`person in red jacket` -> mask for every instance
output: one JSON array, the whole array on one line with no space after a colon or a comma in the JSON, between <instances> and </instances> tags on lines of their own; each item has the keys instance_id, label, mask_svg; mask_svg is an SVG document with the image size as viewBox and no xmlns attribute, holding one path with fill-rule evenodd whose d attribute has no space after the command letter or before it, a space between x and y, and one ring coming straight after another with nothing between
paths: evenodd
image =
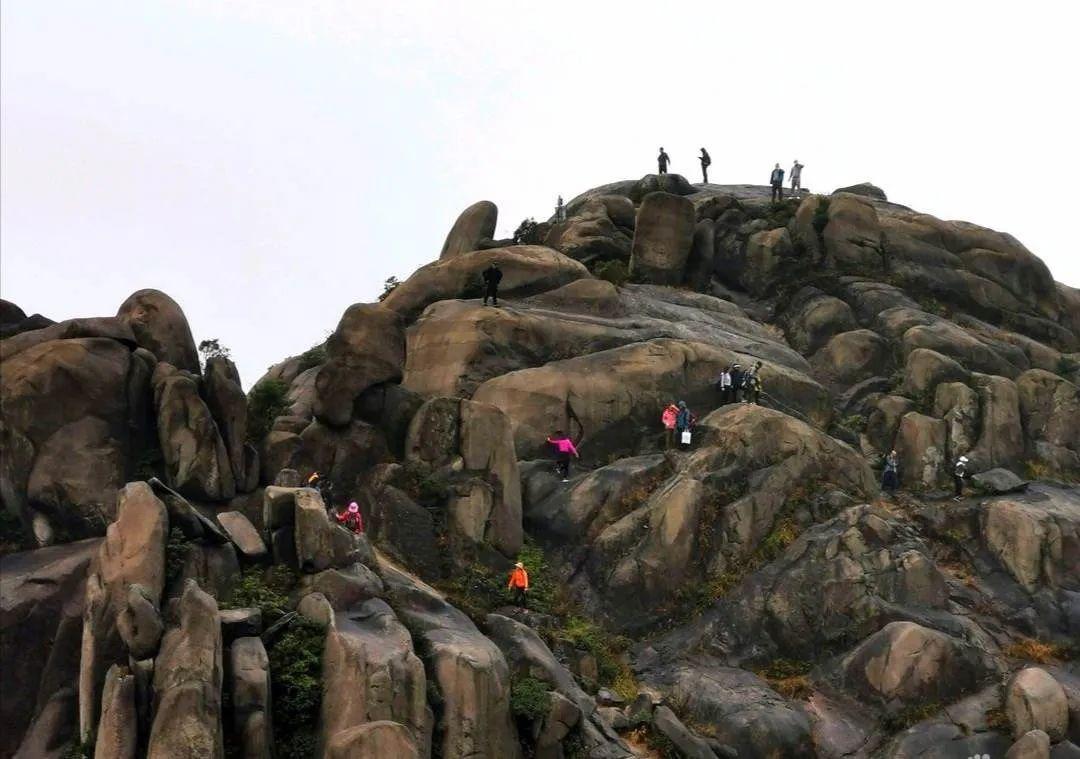
<instances>
[{"instance_id":1,"label":"person in red jacket","mask_svg":"<svg viewBox=\"0 0 1080 759\"><path fill-rule=\"evenodd\" d=\"M524 567L523 563L517 562L509 577L508 588L514 595L514 604L523 608L527 608L526 595L529 589L529 579L528 574Z\"/></svg>"},{"instance_id":2,"label":"person in red jacket","mask_svg":"<svg viewBox=\"0 0 1080 759\"><path fill-rule=\"evenodd\" d=\"M363 518L357 503L353 500L345 511L336 515L337 521L355 534L359 535L364 533L364 527Z\"/></svg>"}]
</instances>

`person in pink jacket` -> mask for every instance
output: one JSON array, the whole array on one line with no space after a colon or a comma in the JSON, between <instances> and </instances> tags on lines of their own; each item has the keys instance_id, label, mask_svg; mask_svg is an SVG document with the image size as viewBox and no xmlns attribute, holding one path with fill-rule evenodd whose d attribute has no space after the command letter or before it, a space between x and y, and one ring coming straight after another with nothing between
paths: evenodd
<instances>
[{"instance_id":1,"label":"person in pink jacket","mask_svg":"<svg viewBox=\"0 0 1080 759\"><path fill-rule=\"evenodd\" d=\"M664 409L662 413L661 420L665 430L665 439L666 447L670 449L674 446L676 425L679 409L674 403L669 403Z\"/></svg>"},{"instance_id":2,"label":"person in pink jacket","mask_svg":"<svg viewBox=\"0 0 1080 759\"><path fill-rule=\"evenodd\" d=\"M346 511L336 515L336 520L341 524L356 534L363 534L364 530L363 518L359 506L354 500L349 505Z\"/></svg>"},{"instance_id":3,"label":"person in pink jacket","mask_svg":"<svg viewBox=\"0 0 1080 759\"><path fill-rule=\"evenodd\" d=\"M557 466L562 475L562 482L568 482L570 473L571 457L579 457L579 454L572 440L561 430L557 430L554 435L547 438L548 444L552 445L555 450L557 462Z\"/></svg>"}]
</instances>

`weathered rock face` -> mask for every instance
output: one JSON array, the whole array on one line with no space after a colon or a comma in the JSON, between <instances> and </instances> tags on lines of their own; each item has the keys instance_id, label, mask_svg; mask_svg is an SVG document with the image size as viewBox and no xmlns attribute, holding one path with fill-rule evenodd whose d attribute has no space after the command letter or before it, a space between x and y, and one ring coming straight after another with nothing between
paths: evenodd
<instances>
[{"instance_id":1,"label":"weathered rock face","mask_svg":"<svg viewBox=\"0 0 1080 759\"><path fill-rule=\"evenodd\" d=\"M680 284L683 280L694 233L695 217L693 204L686 198L664 192L656 192L645 196L638 210L630 261L631 273L655 284Z\"/></svg>"},{"instance_id":2,"label":"weathered rock face","mask_svg":"<svg viewBox=\"0 0 1080 759\"><path fill-rule=\"evenodd\" d=\"M912 411L905 414L901 419L895 442L895 448L900 456L900 471L901 479L905 484L930 489L942 484L946 476L947 428L944 421Z\"/></svg>"},{"instance_id":3,"label":"weathered rock face","mask_svg":"<svg viewBox=\"0 0 1080 759\"><path fill-rule=\"evenodd\" d=\"M8 512L27 515L28 510L45 514L50 521L78 535L100 533L115 514L116 491L123 482L135 439L144 434L147 426L143 414L150 370L140 355L133 355L127 344L104 337L46 340L12 354L11 341L35 336L32 332L4 341L5 354L0 380L0 439L5 453L0 464L0 495Z\"/></svg>"},{"instance_id":4,"label":"weathered rock face","mask_svg":"<svg viewBox=\"0 0 1080 759\"><path fill-rule=\"evenodd\" d=\"M116 317L131 328L139 345L152 353L159 361L171 364L179 369L199 374L200 369L197 351L186 317L178 304L165 293L150 288L132 294L121 304Z\"/></svg>"},{"instance_id":5,"label":"weathered rock face","mask_svg":"<svg viewBox=\"0 0 1080 759\"><path fill-rule=\"evenodd\" d=\"M222 643L217 606L213 598L200 590L196 583L188 582L179 604L180 624L166 632L154 669L154 719L149 739L148 758L153 759L223 757L223 743L221 721Z\"/></svg>"},{"instance_id":6,"label":"weathered rock face","mask_svg":"<svg viewBox=\"0 0 1080 759\"><path fill-rule=\"evenodd\" d=\"M1080 417L1080 392L1075 384L1041 369L1033 369L1019 376L1016 383L1018 392L1023 428L1028 440L1028 444L1037 458L1050 465L1052 470L1062 475L1076 477L1080 472L1080 426L1071 421Z\"/></svg>"},{"instance_id":7,"label":"weathered rock face","mask_svg":"<svg viewBox=\"0 0 1080 759\"><path fill-rule=\"evenodd\" d=\"M973 649L953 637L911 622L893 622L865 640L844 658L841 664L845 680L866 697L886 703L896 700L906 703L947 702L964 692L972 689L988 671Z\"/></svg>"},{"instance_id":8,"label":"weathered rock face","mask_svg":"<svg viewBox=\"0 0 1080 759\"><path fill-rule=\"evenodd\" d=\"M1005 692L1005 709L1013 729L1013 737L1017 738L1032 730L1043 730L1053 742L1063 739L1066 734L1069 719L1067 698L1061 685L1042 668L1030 667L1017 672L1007 684Z\"/></svg>"},{"instance_id":9,"label":"weathered rock face","mask_svg":"<svg viewBox=\"0 0 1080 759\"><path fill-rule=\"evenodd\" d=\"M425 756L405 726L389 721L376 721L366 723L338 733L327 746L326 755L327 759L375 759L379 757L400 757L404 759L421 759Z\"/></svg>"},{"instance_id":10,"label":"weathered rock face","mask_svg":"<svg viewBox=\"0 0 1080 759\"><path fill-rule=\"evenodd\" d=\"M401 319L395 311L380 304L355 304L346 311L336 329L327 342L328 362L321 367L316 378L316 394L314 410L318 418L331 425L342 426L348 423L352 415L353 404L361 393L376 384L399 379L404 363L404 333Z\"/></svg>"},{"instance_id":11,"label":"weathered rock face","mask_svg":"<svg viewBox=\"0 0 1080 759\"><path fill-rule=\"evenodd\" d=\"M841 333L834 336L811 358L817 376L834 385L848 386L873 376L890 374L892 361L890 348L886 340L871 330L861 329Z\"/></svg>"},{"instance_id":12,"label":"weathered rock face","mask_svg":"<svg viewBox=\"0 0 1080 759\"><path fill-rule=\"evenodd\" d=\"M1050 759L1050 738L1043 730L1033 730L1024 734L1013 744L1005 755L1005 759Z\"/></svg>"},{"instance_id":13,"label":"weathered rock face","mask_svg":"<svg viewBox=\"0 0 1080 759\"><path fill-rule=\"evenodd\" d=\"M788 339L795 348L805 355L812 354L827 343L832 336L857 328L857 324L851 308L845 301L833 296L826 295L816 288L807 287L802 289L793 296L784 318L785 331Z\"/></svg>"},{"instance_id":14,"label":"weathered rock face","mask_svg":"<svg viewBox=\"0 0 1080 759\"><path fill-rule=\"evenodd\" d=\"M975 446L970 453L971 461L981 470L1000 466L1011 467L1018 465L1024 453L1024 440L1017 387L1011 380L1001 377L974 374L972 379L980 398L981 417L980 433Z\"/></svg>"},{"instance_id":15,"label":"weathered rock face","mask_svg":"<svg viewBox=\"0 0 1080 759\"><path fill-rule=\"evenodd\" d=\"M273 755L273 736L271 716L271 686L268 655L260 637L242 637L232 641L230 649L230 665L233 720L233 728L240 741L245 759L257 759Z\"/></svg>"},{"instance_id":16,"label":"weathered rock face","mask_svg":"<svg viewBox=\"0 0 1080 759\"><path fill-rule=\"evenodd\" d=\"M509 711L510 679L506 661L496 645L481 634L466 616L447 603L431 589L389 564L381 563L380 570L389 588L392 601L398 615L412 632L429 677L438 687L443 703L442 717L436 727L433 742L445 759L462 759L475 756L495 756L515 759L521 756L521 749Z\"/></svg>"},{"instance_id":17,"label":"weathered rock face","mask_svg":"<svg viewBox=\"0 0 1080 759\"><path fill-rule=\"evenodd\" d=\"M887 197L884 191L869 182L864 182L857 184L839 188L832 193L834 194L847 193L872 198L877 200L886 201Z\"/></svg>"},{"instance_id":18,"label":"weathered rock face","mask_svg":"<svg viewBox=\"0 0 1080 759\"><path fill-rule=\"evenodd\" d=\"M472 485L466 494L452 499L448 507L452 529L459 537L473 543L488 542L507 557L514 557L522 546L520 477L509 420L498 408L480 403L449 398L437 398L429 401L418 411L411 424L406 445L406 459L422 461L435 467L448 466L474 474L481 479Z\"/></svg>"},{"instance_id":19,"label":"weathered rock face","mask_svg":"<svg viewBox=\"0 0 1080 759\"><path fill-rule=\"evenodd\" d=\"M968 453L974 448L977 437L980 414L978 395L967 385L960 382L946 382L938 385L935 393L934 408L934 415L945 420L948 444L947 461L954 461L961 455Z\"/></svg>"},{"instance_id":20,"label":"weathered rock face","mask_svg":"<svg viewBox=\"0 0 1080 759\"><path fill-rule=\"evenodd\" d=\"M347 612L338 612L328 632L323 659L323 685L324 693L322 719L323 740L331 745L341 733L368 723L386 721L398 723L408 729L410 742L420 749L419 756L427 756L431 740L432 716L426 700L426 677L423 664L413 652L410 635L383 600L372 599Z\"/></svg>"},{"instance_id":21,"label":"weathered rock face","mask_svg":"<svg viewBox=\"0 0 1080 759\"><path fill-rule=\"evenodd\" d=\"M1040 587L1080 589L1080 499L1074 491L1041 487L1027 495L997 498L986 503L979 516L981 536L985 545L1019 584L1032 593Z\"/></svg>"},{"instance_id":22,"label":"weathered rock face","mask_svg":"<svg viewBox=\"0 0 1080 759\"><path fill-rule=\"evenodd\" d=\"M364 535L356 535L337 524L330 522L325 506L317 491L305 487L294 491L294 531L296 556L299 568L305 572L319 572L332 567L346 567L363 560L370 560L370 548Z\"/></svg>"},{"instance_id":23,"label":"weathered rock face","mask_svg":"<svg viewBox=\"0 0 1080 759\"><path fill-rule=\"evenodd\" d=\"M114 664L107 673L103 692L101 717L98 724L94 756L106 759L136 759L138 747L138 728L136 708L136 679L132 673Z\"/></svg>"},{"instance_id":24,"label":"weathered rock face","mask_svg":"<svg viewBox=\"0 0 1080 759\"><path fill-rule=\"evenodd\" d=\"M0 754L8 756L14 753L32 720L50 721L44 711L50 704L65 732L59 736L61 744L76 732L71 726L76 722L74 693L52 702L53 696L78 679L83 603L87 573L93 556L98 550L101 539L91 539L0 557L0 577L3 591L0 597L0 669L3 673L3 685L0 689L0 720L6 728L0 732Z\"/></svg>"},{"instance_id":25,"label":"weathered rock face","mask_svg":"<svg viewBox=\"0 0 1080 759\"><path fill-rule=\"evenodd\" d=\"M480 249L482 241L490 241L494 237L498 215L497 205L484 199L468 207L460 214L448 234L440 254L440 260L452 258L462 254Z\"/></svg>"},{"instance_id":26,"label":"weathered rock face","mask_svg":"<svg viewBox=\"0 0 1080 759\"><path fill-rule=\"evenodd\" d=\"M546 236L545 244L576 260L587 263L596 260L629 260L635 217L635 207L628 198L614 195L592 197L584 203L564 222L554 224Z\"/></svg>"},{"instance_id":27,"label":"weathered rock face","mask_svg":"<svg viewBox=\"0 0 1080 759\"><path fill-rule=\"evenodd\" d=\"M197 499L226 500L236 495L236 486L229 454L212 414L199 394L197 380L167 363L159 363L155 369L152 380L157 420L158 438L165 464L168 484L183 494Z\"/></svg>"},{"instance_id":28,"label":"weathered rock face","mask_svg":"<svg viewBox=\"0 0 1080 759\"><path fill-rule=\"evenodd\" d=\"M504 274L499 287L501 295L529 295L555 289L572 281L591 277L584 265L550 248L526 245L471 252L423 266L407 280L392 291L382 302L384 306L406 317L414 317L430 304L440 300L465 297L475 292L474 298L483 294L478 285L480 274L492 263L496 263Z\"/></svg>"},{"instance_id":29,"label":"weathered rock face","mask_svg":"<svg viewBox=\"0 0 1080 759\"><path fill-rule=\"evenodd\" d=\"M904 391L917 396L927 393L933 393L939 384L957 382L963 383L968 381L970 375L959 363L935 351L923 348L910 351L906 360L905 367Z\"/></svg>"},{"instance_id":30,"label":"weathered rock face","mask_svg":"<svg viewBox=\"0 0 1080 759\"><path fill-rule=\"evenodd\" d=\"M546 438L553 430L569 428L566 408L570 406L581 422L585 433L581 448L585 460L636 453L643 440L650 449L660 443L658 420L660 410L673 399L685 399L691 408L713 408L716 402L713 382L722 368L738 361L749 366L749 358L702 343L658 339L510 373L484 383L473 396L474 400L497 406L511 418L519 458L532 457L543 452ZM802 374L776 364L764 363L761 373L767 391L785 405L815 421L827 418L825 389ZM656 430L656 437L649 436L648 429Z\"/></svg>"},{"instance_id":31,"label":"weathered rock face","mask_svg":"<svg viewBox=\"0 0 1080 759\"><path fill-rule=\"evenodd\" d=\"M212 357L206 361L205 374L206 403L217 424L228 455L235 483L239 486L245 482L248 464L245 453L245 445L247 433L247 400L241 386L239 375L233 362L223 357Z\"/></svg>"},{"instance_id":32,"label":"weathered rock face","mask_svg":"<svg viewBox=\"0 0 1080 759\"><path fill-rule=\"evenodd\" d=\"M79 714L80 734L84 737L90 734L97 722L99 700L106 670L114 663L126 663L128 654L119 620L129 609L129 601L142 596L155 608L160 604L165 582L165 544L169 526L166 509L147 484L129 483L119 494L116 521L109 526L87 580L82 633L82 646L79 677ZM133 622L147 617L142 609L133 609L134 620L128 623L128 630L138 630ZM142 589L133 596L131 592L134 586Z\"/></svg>"}]
</instances>

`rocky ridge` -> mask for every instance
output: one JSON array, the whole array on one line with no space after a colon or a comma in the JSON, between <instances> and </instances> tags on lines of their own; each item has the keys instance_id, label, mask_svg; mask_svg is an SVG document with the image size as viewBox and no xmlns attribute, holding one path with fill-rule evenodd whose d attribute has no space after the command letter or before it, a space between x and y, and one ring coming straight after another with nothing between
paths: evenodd
<instances>
[{"instance_id":1,"label":"rocky ridge","mask_svg":"<svg viewBox=\"0 0 1080 759\"><path fill-rule=\"evenodd\" d=\"M1080 744L1080 292L1054 281L1045 265L1012 236L897 206L872 184L770 204L766 187L698 185L668 174L602 185L569 201L566 220L524 225L514 240L492 240L499 210L486 200L468 207L450 230L440 255L374 303L351 305L326 343L273 366L247 396L227 355L200 358L181 306L159 290L137 291L111 316L55 322L0 303L0 495L5 515L0 660L4 675L0 756L630 757L862 757L1077 756ZM713 383L722 367L762 362L763 403L721 405ZM358 537L331 521L321 493L301 486L316 469L334 483L334 505L360 500L368 530ZM671 400L685 400L700 418L690 450L667 450L658 413ZM581 459L567 484L554 474L543 440L558 427L580 436ZM529 611L506 605L505 573L520 558L534 577ZM503 271L499 309L480 305L479 274L494 261ZM883 456L897 449L903 489L883 496L878 485ZM970 496L948 499L952 460L970 457Z\"/></svg>"}]
</instances>

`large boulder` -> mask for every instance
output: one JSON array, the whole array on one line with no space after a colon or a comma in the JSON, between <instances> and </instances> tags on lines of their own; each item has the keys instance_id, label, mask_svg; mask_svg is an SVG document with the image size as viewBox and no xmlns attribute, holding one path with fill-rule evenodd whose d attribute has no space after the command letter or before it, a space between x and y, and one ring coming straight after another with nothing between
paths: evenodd
<instances>
[{"instance_id":1,"label":"large boulder","mask_svg":"<svg viewBox=\"0 0 1080 759\"><path fill-rule=\"evenodd\" d=\"M422 759L428 755L417 744L415 739L406 726L390 721L381 720L365 723L337 733L327 746L325 754L326 759L380 759L384 757L392 757L404 759Z\"/></svg>"},{"instance_id":2,"label":"large boulder","mask_svg":"<svg viewBox=\"0 0 1080 759\"><path fill-rule=\"evenodd\" d=\"M488 542L507 557L514 557L521 548L523 537L521 522L521 486L510 421L500 409L483 403L447 398L437 398L429 401L417 412L410 426L406 447L406 460L417 460L436 467L449 465L477 475L484 481L471 488L467 497L453 499L449 507L452 525L471 542Z\"/></svg>"},{"instance_id":3,"label":"large boulder","mask_svg":"<svg viewBox=\"0 0 1080 759\"><path fill-rule=\"evenodd\" d=\"M892 622L865 640L843 658L841 665L845 682L865 697L884 704L896 701L907 703L947 702L974 688L989 671L974 649L956 638L912 622Z\"/></svg>"},{"instance_id":4,"label":"large boulder","mask_svg":"<svg viewBox=\"0 0 1080 759\"><path fill-rule=\"evenodd\" d=\"M714 265L715 247L715 222L710 219L702 219L695 225L690 252L685 266L685 283L694 290L704 290L710 282Z\"/></svg>"},{"instance_id":5,"label":"large boulder","mask_svg":"<svg viewBox=\"0 0 1080 759\"><path fill-rule=\"evenodd\" d=\"M233 641L229 649L233 722L233 729L242 747L244 759L257 759L273 755L273 736L271 712L271 685L268 656L262 641L259 637L240 637Z\"/></svg>"},{"instance_id":6,"label":"large boulder","mask_svg":"<svg viewBox=\"0 0 1080 759\"><path fill-rule=\"evenodd\" d=\"M221 720L222 642L217 605L212 597L200 590L195 581L189 581L179 601L179 625L167 631L154 666L154 716L147 753L148 759L203 759L207 757L223 757L223 741Z\"/></svg>"},{"instance_id":7,"label":"large boulder","mask_svg":"<svg viewBox=\"0 0 1080 759\"><path fill-rule=\"evenodd\" d=\"M847 193L871 198L876 200L887 201L887 196L883 190L869 182L863 182L854 185L842 187L834 190L833 194Z\"/></svg>"},{"instance_id":8,"label":"large boulder","mask_svg":"<svg viewBox=\"0 0 1080 759\"><path fill-rule=\"evenodd\" d=\"M54 524L75 535L100 534L115 514L116 492L125 479L135 447L147 433L145 413L152 357L144 351L133 353L128 345L105 336L46 340L4 357L0 374L0 440L5 454L0 459L0 497L7 512L22 515L28 523L31 511L44 514ZM14 340L33 333L27 333L3 342L5 348Z\"/></svg>"},{"instance_id":9,"label":"large boulder","mask_svg":"<svg viewBox=\"0 0 1080 759\"><path fill-rule=\"evenodd\" d=\"M812 357L811 362L817 376L832 384L844 386L850 385L873 376L889 375L892 361L891 349L887 341L875 332L867 329L860 329L841 333L834 336Z\"/></svg>"},{"instance_id":10,"label":"large boulder","mask_svg":"<svg viewBox=\"0 0 1080 759\"><path fill-rule=\"evenodd\" d=\"M108 759L136 759L138 747L138 717L136 707L136 678L131 671L115 664L110 667L106 675L102 698L102 712L98 725L94 753L95 758Z\"/></svg>"},{"instance_id":11,"label":"large boulder","mask_svg":"<svg viewBox=\"0 0 1080 759\"><path fill-rule=\"evenodd\" d=\"M812 354L827 343L830 338L837 334L855 329L857 325L853 311L846 302L836 297L825 294L815 288L808 288L801 290L793 297L783 320L786 335L791 345L805 355Z\"/></svg>"},{"instance_id":12,"label":"large boulder","mask_svg":"<svg viewBox=\"0 0 1080 759\"><path fill-rule=\"evenodd\" d=\"M35 716L40 718L51 703L50 711L59 710L62 723L70 737L70 726L76 722L74 694L54 700L54 696L78 679L83 607L87 574L93 557L99 549L101 539L89 539L0 557L0 670L3 674L3 685L0 689L0 720L5 728L0 734L0 755L11 756Z\"/></svg>"},{"instance_id":13,"label":"large boulder","mask_svg":"<svg viewBox=\"0 0 1080 759\"><path fill-rule=\"evenodd\" d=\"M1032 369L1021 375L1016 381L1024 432L1036 455L1060 474L1075 477L1080 475L1080 426L1072 421L1080 416L1080 391L1075 384L1059 376L1040 369Z\"/></svg>"},{"instance_id":14,"label":"large boulder","mask_svg":"<svg viewBox=\"0 0 1080 759\"><path fill-rule=\"evenodd\" d=\"M483 383L473 396L474 400L497 406L510 418L519 459L545 453L545 439L554 429L569 429L568 408L572 409L583 426L582 456L587 460L608 459L611 455L635 453L644 445L659 443L659 433L651 439L647 430L658 430L659 414L665 404L681 398L697 411L715 407L716 395L713 383L722 368L736 362L751 365L750 357L700 342L658 339L547 364L541 367L516 371ZM826 390L800 372L766 360L760 372L766 392L784 406L816 423L826 422L830 413Z\"/></svg>"},{"instance_id":15,"label":"large boulder","mask_svg":"<svg viewBox=\"0 0 1080 759\"><path fill-rule=\"evenodd\" d=\"M391 308L378 304L355 304L347 309L336 329L327 342L328 361L319 370L316 380L315 414L320 419L334 426L345 426L352 416L354 402L361 393L379 383L400 379L404 358L404 332L401 317Z\"/></svg>"},{"instance_id":16,"label":"large boulder","mask_svg":"<svg viewBox=\"0 0 1080 759\"><path fill-rule=\"evenodd\" d=\"M236 483L228 450L222 438L217 424L206 403L199 394L197 379L167 363L159 363L153 373L152 381L157 420L158 438L165 465L166 478L169 485L184 495L198 499L226 500L236 496Z\"/></svg>"},{"instance_id":17,"label":"large boulder","mask_svg":"<svg viewBox=\"0 0 1080 759\"><path fill-rule=\"evenodd\" d=\"M387 562L380 561L380 571L389 589L392 604L398 616L411 632L419 653L432 677L442 702L442 716L435 730L432 749L445 759L464 759L477 756L504 757L508 759L521 759L521 746L509 711L510 677L506 661L497 646L480 632L464 614L446 602L436 591Z\"/></svg>"},{"instance_id":18,"label":"large boulder","mask_svg":"<svg viewBox=\"0 0 1080 759\"><path fill-rule=\"evenodd\" d=\"M1013 737L1017 738L1032 730L1042 730L1055 742L1063 739L1066 735L1069 717L1066 695L1061 685L1045 670L1037 667L1029 667L1019 671L1009 680L1005 690L1005 710L1013 729Z\"/></svg>"},{"instance_id":19,"label":"large boulder","mask_svg":"<svg viewBox=\"0 0 1080 759\"><path fill-rule=\"evenodd\" d=\"M934 397L934 416L941 418L945 421L947 430L947 461L955 461L959 456L967 453L974 448L979 430L980 412L979 395L967 385L961 382L946 382L937 385Z\"/></svg>"},{"instance_id":20,"label":"large boulder","mask_svg":"<svg viewBox=\"0 0 1080 759\"><path fill-rule=\"evenodd\" d=\"M953 359L929 349L920 348L912 351L906 356L903 391L916 396L922 396L933 393L938 384L949 382L966 382L970 376L966 369Z\"/></svg>"},{"instance_id":21,"label":"large boulder","mask_svg":"<svg viewBox=\"0 0 1080 759\"><path fill-rule=\"evenodd\" d=\"M215 356L207 360L205 370L205 383L206 403L216 423L225 446L235 482L239 486L245 482L248 462L245 453L245 446L247 435L247 400L242 388L239 375L234 363L225 357Z\"/></svg>"},{"instance_id":22,"label":"large boulder","mask_svg":"<svg viewBox=\"0 0 1080 759\"><path fill-rule=\"evenodd\" d=\"M171 297L160 291L152 289L144 289L134 293L125 300L118 309L117 318L129 325L140 347L147 349L160 361L168 363L182 370L196 373L200 371L199 360L192 334L185 315L180 307Z\"/></svg>"},{"instance_id":23,"label":"large boulder","mask_svg":"<svg viewBox=\"0 0 1080 759\"><path fill-rule=\"evenodd\" d=\"M631 255L631 274L653 283L671 285L682 284L694 234L695 218L693 203L683 197L664 192L656 192L645 196L638 209Z\"/></svg>"},{"instance_id":24,"label":"large boulder","mask_svg":"<svg viewBox=\"0 0 1080 759\"><path fill-rule=\"evenodd\" d=\"M466 208L458 217L447 236L439 256L440 260L452 258L461 254L478 250L484 241L491 241L494 236L498 217L498 210L496 205L490 201L482 200Z\"/></svg>"},{"instance_id":25,"label":"large boulder","mask_svg":"<svg viewBox=\"0 0 1080 759\"><path fill-rule=\"evenodd\" d=\"M546 236L545 244L576 260L588 263L595 260L629 260L632 241L632 232L635 222L635 211L633 203L626 197L614 195L592 197L583 204L566 221L554 224Z\"/></svg>"},{"instance_id":26,"label":"large boulder","mask_svg":"<svg viewBox=\"0 0 1080 759\"><path fill-rule=\"evenodd\" d=\"M114 663L127 663L129 652L122 635L120 617L128 611L134 585L140 589L137 595L146 599L154 608L160 604L165 584L165 546L169 525L166 508L145 482L129 483L119 494L116 521L109 526L86 583L79 679L79 715L80 733L84 738L91 734L97 723L99 698L107 669Z\"/></svg>"},{"instance_id":27,"label":"large boulder","mask_svg":"<svg viewBox=\"0 0 1080 759\"><path fill-rule=\"evenodd\" d=\"M421 756L427 756L431 741L432 715L426 701L427 683L423 664L413 652L411 636L384 601L373 598L348 611L337 612L328 631L323 658L323 697L321 722L324 743L333 743L339 734L366 723L388 720L406 727L413 743L421 749Z\"/></svg>"},{"instance_id":28,"label":"large boulder","mask_svg":"<svg viewBox=\"0 0 1080 759\"><path fill-rule=\"evenodd\" d=\"M394 289L382 302L383 306L409 318L415 317L429 305L441 300L482 296L480 275L492 263L497 263L503 274L499 290L502 295L529 295L555 289L575 280L591 277L584 265L550 248L530 244L465 253L421 267L407 280Z\"/></svg>"},{"instance_id":29,"label":"large boulder","mask_svg":"<svg viewBox=\"0 0 1080 759\"><path fill-rule=\"evenodd\" d=\"M300 570L309 573L319 572L332 567L347 567L359 561L370 560L370 547L365 536L355 534L341 526L330 521L324 502L318 492L309 488L300 488L294 492L294 533L296 557Z\"/></svg>"},{"instance_id":30,"label":"large boulder","mask_svg":"<svg viewBox=\"0 0 1080 759\"><path fill-rule=\"evenodd\" d=\"M975 466L981 469L1017 466L1023 457L1025 448L1017 386L1013 381L1003 377L974 374L972 380L980 399L981 416L979 437L969 455Z\"/></svg>"},{"instance_id":31,"label":"large boulder","mask_svg":"<svg viewBox=\"0 0 1080 759\"><path fill-rule=\"evenodd\" d=\"M947 430L945 421L912 411L907 413L901 418L894 445L900 457L900 472L902 481L906 484L923 489L932 489L940 485L946 476Z\"/></svg>"},{"instance_id":32,"label":"large boulder","mask_svg":"<svg viewBox=\"0 0 1080 759\"><path fill-rule=\"evenodd\" d=\"M979 529L983 543L1017 582L1029 592L1034 593L1040 587L1065 588L1075 591L1080 590L1080 497L1076 492L1041 486L1032 486L1028 494L996 498L985 503L979 514Z\"/></svg>"},{"instance_id":33,"label":"large boulder","mask_svg":"<svg viewBox=\"0 0 1080 759\"><path fill-rule=\"evenodd\" d=\"M750 236L746 245L745 265L739 281L748 291L756 296L762 296L774 285L781 273L782 268L792 260L796 252L786 226L774 229L757 231Z\"/></svg>"}]
</instances>

